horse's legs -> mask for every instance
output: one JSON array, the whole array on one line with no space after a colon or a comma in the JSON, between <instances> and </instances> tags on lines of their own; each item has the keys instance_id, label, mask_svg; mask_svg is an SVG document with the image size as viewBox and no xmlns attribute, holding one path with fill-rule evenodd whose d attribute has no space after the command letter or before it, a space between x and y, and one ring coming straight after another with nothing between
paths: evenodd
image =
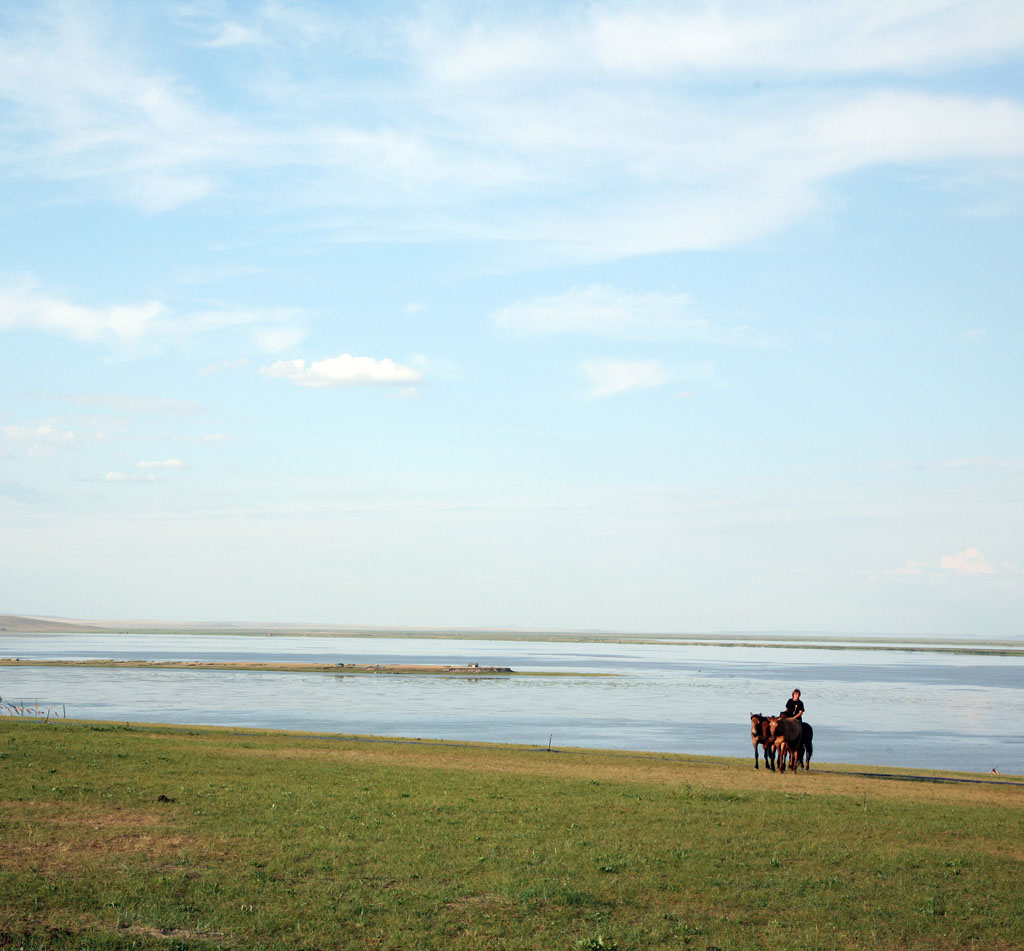
<instances>
[{"instance_id":1,"label":"horse's legs","mask_svg":"<svg viewBox=\"0 0 1024 951\"><path fill-rule=\"evenodd\" d=\"M753 740L753 748L755 763L755 769L759 769L758 760L758 741L756 737ZM767 757L766 762L767 764Z\"/></svg>"}]
</instances>

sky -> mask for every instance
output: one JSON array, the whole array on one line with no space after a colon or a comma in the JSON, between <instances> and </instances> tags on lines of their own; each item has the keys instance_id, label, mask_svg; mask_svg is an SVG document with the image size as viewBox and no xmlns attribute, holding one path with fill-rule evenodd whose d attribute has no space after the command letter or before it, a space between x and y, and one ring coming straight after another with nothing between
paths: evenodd
<instances>
[{"instance_id":1,"label":"sky","mask_svg":"<svg viewBox=\"0 0 1024 951\"><path fill-rule=\"evenodd\" d=\"M66 617L668 632L768 630L1024 637L1024 265L1024 9L1018 0L691 2L102 2L0 3L0 612Z\"/></svg>"}]
</instances>

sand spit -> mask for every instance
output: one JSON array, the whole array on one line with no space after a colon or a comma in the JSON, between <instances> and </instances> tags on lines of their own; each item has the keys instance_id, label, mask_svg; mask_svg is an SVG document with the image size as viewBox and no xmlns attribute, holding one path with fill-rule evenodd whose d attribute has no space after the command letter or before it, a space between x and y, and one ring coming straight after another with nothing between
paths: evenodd
<instances>
[{"instance_id":1,"label":"sand spit","mask_svg":"<svg viewBox=\"0 0 1024 951\"><path fill-rule=\"evenodd\" d=\"M339 662L324 664L300 662L260 661L165 661L100 659L78 660L37 660L21 658L0 658L0 666L41 666L209 670L230 670L280 672L367 673L392 674L454 674L459 675L516 674L511 668L473 664L360 664Z\"/></svg>"}]
</instances>

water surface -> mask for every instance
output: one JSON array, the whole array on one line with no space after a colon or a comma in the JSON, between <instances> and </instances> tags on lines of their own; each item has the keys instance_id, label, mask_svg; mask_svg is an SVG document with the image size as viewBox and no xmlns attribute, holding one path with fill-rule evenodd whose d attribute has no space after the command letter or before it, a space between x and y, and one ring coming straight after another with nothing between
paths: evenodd
<instances>
[{"instance_id":1,"label":"water surface","mask_svg":"<svg viewBox=\"0 0 1024 951\"><path fill-rule=\"evenodd\" d=\"M0 697L65 706L68 716L103 720L181 723L522 743L532 745L576 746L736 756L750 755L749 712L778 713L793 687L800 687L815 734L815 754L818 761L1024 774L1024 657L861 650L839 652L822 648L660 644L533 642L461 639L317 636L17 634L0 636L0 656L42 659L248 660L323 663L470 663L509 666L516 670L617 674L607 678L534 678L21 667L0 668Z\"/></svg>"}]
</instances>

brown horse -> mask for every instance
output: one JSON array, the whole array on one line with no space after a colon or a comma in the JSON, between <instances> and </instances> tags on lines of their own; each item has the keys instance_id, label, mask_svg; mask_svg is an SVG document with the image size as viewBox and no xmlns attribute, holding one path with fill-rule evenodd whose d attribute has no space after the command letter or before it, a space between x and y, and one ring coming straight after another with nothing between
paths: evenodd
<instances>
[{"instance_id":1,"label":"brown horse","mask_svg":"<svg viewBox=\"0 0 1024 951\"><path fill-rule=\"evenodd\" d=\"M775 750L778 761L779 773L785 773L787 758L792 771L795 772L802 731L799 721L783 717L770 717L769 722L769 731Z\"/></svg>"},{"instance_id":2,"label":"brown horse","mask_svg":"<svg viewBox=\"0 0 1024 951\"><path fill-rule=\"evenodd\" d=\"M770 717L769 721L769 734L777 755L780 772L785 772L787 757L792 772L796 771L799 765L803 765L808 771L813 749L813 728L799 719L782 717Z\"/></svg>"},{"instance_id":3,"label":"brown horse","mask_svg":"<svg viewBox=\"0 0 1024 951\"><path fill-rule=\"evenodd\" d=\"M755 769L759 769L758 760L758 745L763 746L765 763L767 768L773 771L775 770L775 756L774 741L770 733L769 724L769 719L761 714L750 713L751 725L751 738L753 746L755 761Z\"/></svg>"}]
</instances>

